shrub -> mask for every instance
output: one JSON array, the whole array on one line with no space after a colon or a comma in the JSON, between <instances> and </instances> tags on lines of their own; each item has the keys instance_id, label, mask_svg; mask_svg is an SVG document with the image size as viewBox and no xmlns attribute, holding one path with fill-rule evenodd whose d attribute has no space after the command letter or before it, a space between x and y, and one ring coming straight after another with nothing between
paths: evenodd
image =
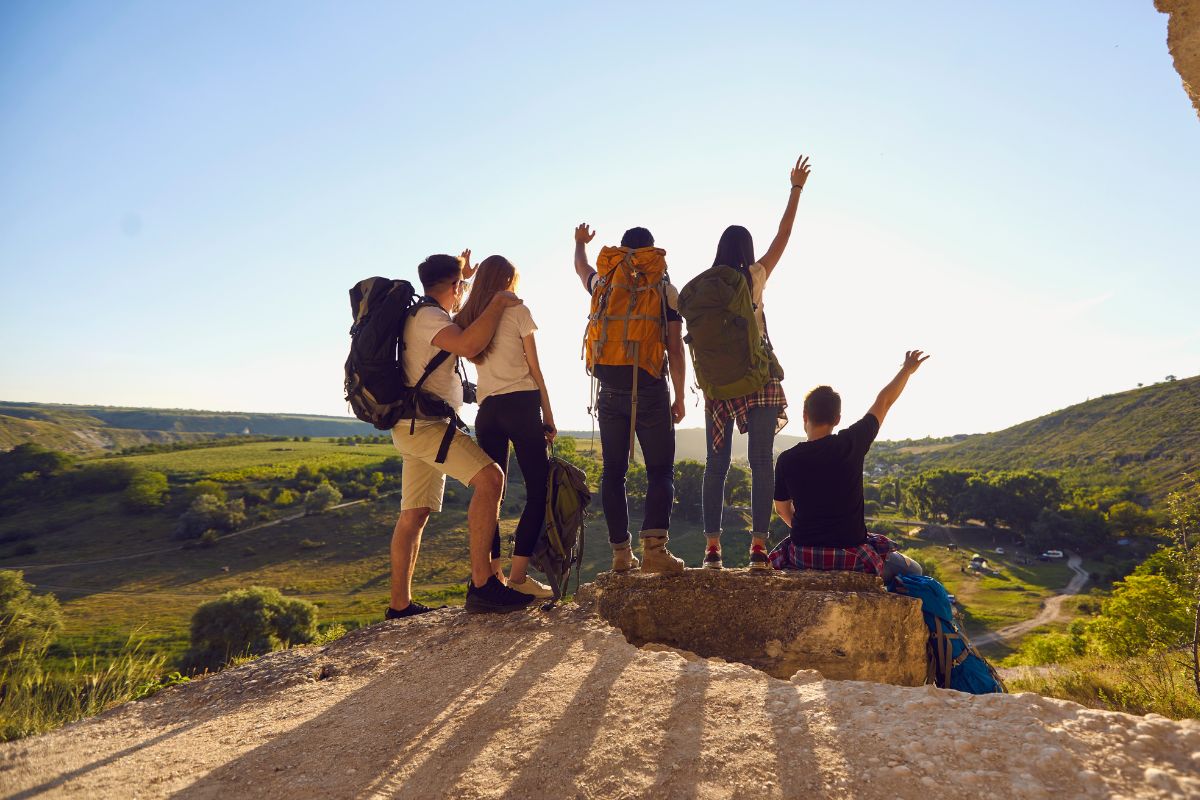
<instances>
[{"instance_id":1,"label":"shrub","mask_svg":"<svg viewBox=\"0 0 1200 800\"><path fill-rule=\"evenodd\" d=\"M245 521L244 503L240 499L223 503L212 495L201 495L195 499L178 521L175 532L176 538L188 539L197 538L210 528L220 531L233 531Z\"/></svg>"},{"instance_id":2,"label":"shrub","mask_svg":"<svg viewBox=\"0 0 1200 800\"><path fill-rule=\"evenodd\" d=\"M118 462L114 463L87 465L65 475L66 482L65 491L78 494L99 494L125 490L140 471L132 465Z\"/></svg>"},{"instance_id":3,"label":"shrub","mask_svg":"<svg viewBox=\"0 0 1200 800\"><path fill-rule=\"evenodd\" d=\"M301 549L318 549L325 546L326 542L313 540L308 538L303 538L298 544Z\"/></svg>"},{"instance_id":4,"label":"shrub","mask_svg":"<svg viewBox=\"0 0 1200 800\"><path fill-rule=\"evenodd\" d=\"M199 536L199 544L203 547L214 547L218 543L219 537L219 532L213 529L207 529Z\"/></svg>"},{"instance_id":5,"label":"shrub","mask_svg":"<svg viewBox=\"0 0 1200 800\"><path fill-rule=\"evenodd\" d=\"M184 658L185 669L191 671L220 669L235 657L247 655L256 656L278 649L312 641L316 634L316 607L311 603L297 598L286 598L275 588L251 587L229 592L218 599L202 604L193 615L191 622L191 647Z\"/></svg>"},{"instance_id":6,"label":"shrub","mask_svg":"<svg viewBox=\"0 0 1200 800\"><path fill-rule=\"evenodd\" d=\"M909 556L912 560L916 562L921 566L924 575L938 580L940 574L938 564L933 558L916 553Z\"/></svg>"},{"instance_id":7,"label":"shrub","mask_svg":"<svg viewBox=\"0 0 1200 800\"><path fill-rule=\"evenodd\" d=\"M312 490L306 493L304 500L305 512L312 514L319 513L341 502L342 494L327 481L322 483Z\"/></svg>"},{"instance_id":8,"label":"shrub","mask_svg":"<svg viewBox=\"0 0 1200 800\"><path fill-rule=\"evenodd\" d=\"M227 495L224 487L215 481L211 480L200 480L186 487L184 491L184 499L189 503L202 496L210 496L215 498L221 502L225 502Z\"/></svg>"},{"instance_id":9,"label":"shrub","mask_svg":"<svg viewBox=\"0 0 1200 800\"><path fill-rule=\"evenodd\" d=\"M39 660L62 626L61 613L58 602L53 594L35 595L31 591L33 587L24 580L22 571L0 570L0 665L26 659Z\"/></svg>"},{"instance_id":10,"label":"shrub","mask_svg":"<svg viewBox=\"0 0 1200 800\"><path fill-rule=\"evenodd\" d=\"M150 471L139 471L133 476L125 490L122 500L125 506L130 510L136 512L143 512L162 507L165 503L168 491L168 483L166 475L160 472Z\"/></svg>"},{"instance_id":11,"label":"shrub","mask_svg":"<svg viewBox=\"0 0 1200 800\"><path fill-rule=\"evenodd\" d=\"M297 494L288 489L282 489L276 496L274 502L275 506L283 507L292 506L297 502L299 498Z\"/></svg>"}]
</instances>

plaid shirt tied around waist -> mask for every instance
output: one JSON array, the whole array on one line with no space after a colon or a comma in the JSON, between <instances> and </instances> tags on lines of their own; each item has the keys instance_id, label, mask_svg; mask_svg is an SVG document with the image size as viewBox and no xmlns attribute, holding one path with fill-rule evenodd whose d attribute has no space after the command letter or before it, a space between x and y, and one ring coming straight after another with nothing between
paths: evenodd
<instances>
[{"instance_id":1,"label":"plaid shirt tied around waist","mask_svg":"<svg viewBox=\"0 0 1200 800\"><path fill-rule=\"evenodd\" d=\"M853 548L844 548L795 545L789 537L774 548L768 556L774 569L787 570L837 570L861 572L883 576L884 559L892 552L898 549L896 544L883 535L867 532L865 543Z\"/></svg>"},{"instance_id":2,"label":"plaid shirt tied around waist","mask_svg":"<svg viewBox=\"0 0 1200 800\"><path fill-rule=\"evenodd\" d=\"M786 413L787 401L780 380L772 378L763 388L752 394L727 400L706 400L706 407L713 420L713 447L718 450L722 447L730 422L736 422L739 432L744 434L747 429L747 413L751 408L762 407L774 407L779 409L776 432L782 429L789 420Z\"/></svg>"}]
</instances>

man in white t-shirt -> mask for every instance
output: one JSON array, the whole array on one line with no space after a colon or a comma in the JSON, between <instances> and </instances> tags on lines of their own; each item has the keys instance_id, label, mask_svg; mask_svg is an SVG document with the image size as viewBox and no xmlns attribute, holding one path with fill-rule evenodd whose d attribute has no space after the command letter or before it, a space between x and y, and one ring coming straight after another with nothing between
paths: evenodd
<instances>
[{"instance_id":1,"label":"man in white t-shirt","mask_svg":"<svg viewBox=\"0 0 1200 800\"><path fill-rule=\"evenodd\" d=\"M490 564L491 543L498 519L505 476L499 467L468 435L456 430L443 461L438 462L438 452L452 420L401 419L392 430L392 439L403 458L401 510L391 542L391 598L385 619L409 617L431 609L411 599L411 580L419 549L422 532L431 513L441 509L447 474L473 489L468 514L471 579L468 585L466 608L473 612L500 612L520 609L535 598L505 586L493 573ZM461 301L464 286L463 265L470 255L466 250L462 258L449 255L432 255L419 265L418 274L427 297L435 301L411 314L405 322L403 363L406 380L416 384L433 358L444 349L452 355L427 376L421 387L447 403L457 413L463 402L463 386L455 369L457 357L475 357L491 341L505 308L522 303L512 292L498 292L482 315L463 331L449 317Z\"/></svg>"}]
</instances>

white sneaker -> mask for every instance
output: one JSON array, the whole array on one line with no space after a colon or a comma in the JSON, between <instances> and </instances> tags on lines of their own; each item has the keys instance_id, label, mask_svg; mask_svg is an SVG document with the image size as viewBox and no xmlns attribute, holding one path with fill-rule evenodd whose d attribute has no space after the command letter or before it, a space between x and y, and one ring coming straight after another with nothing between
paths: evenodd
<instances>
[{"instance_id":1,"label":"white sneaker","mask_svg":"<svg viewBox=\"0 0 1200 800\"><path fill-rule=\"evenodd\" d=\"M510 580L508 583L508 587L514 590L531 596L540 599L548 599L554 596L553 589L549 586L544 584L529 576L528 575L522 583L517 583Z\"/></svg>"}]
</instances>

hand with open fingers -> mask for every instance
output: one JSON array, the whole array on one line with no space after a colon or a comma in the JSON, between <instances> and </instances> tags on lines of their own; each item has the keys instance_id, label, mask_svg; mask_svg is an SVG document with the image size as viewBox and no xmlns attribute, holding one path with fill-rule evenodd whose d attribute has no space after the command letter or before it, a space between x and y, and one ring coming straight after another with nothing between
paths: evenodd
<instances>
[{"instance_id":1,"label":"hand with open fingers","mask_svg":"<svg viewBox=\"0 0 1200 800\"><path fill-rule=\"evenodd\" d=\"M920 350L906 351L904 365L904 369L911 374L915 372L929 357Z\"/></svg>"},{"instance_id":2,"label":"hand with open fingers","mask_svg":"<svg viewBox=\"0 0 1200 800\"><path fill-rule=\"evenodd\" d=\"M671 407L673 423L678 424L685 417L686 411L684 400L682 396L676 398Z\"/></svg>"},{"instance_id":3,"label":"hand with open fingers","mask_svg":"<svg viewBox=\"0 0 1200 800\"><path fill-rule=\"evenodd\" d=\"M496 292L492 301L498 303L503 307L509 307L521 305L523 302L515 293L506 290Z\"/></svg>"},{"instance_id":4,"label":"hand with open fingers","mask_svg":"<svg viewBox=\"0 0 1200 800\"><path fill-rule=\"evenodd\" d=\"M809 160L807 156L801 155L797 160L795 167L791 171L790 178L792 186L798 188L803 188L808 178L810 171Z\"/></svg>"},{"instance_id":5,"label":"hand with open fingers","mask_svg":"<svg viewBox=\"0 0 1200 800\"><path fill-rule=\"evenodd\" d=\"M582 223L575 228L574 237L576 242L584 244L590 243L595 235L595 231L592 231L587 223Z\"/></svg>"},{"instance_id":6,"label":"hand with open fingers","mask_svg":"<svg viewBox=\"0 0 1200 800\"><path fill-rule=\"evenodd\" d=\"M460 258L462 261L462 280L469 280L478 269L478 265L471 265L471 250L468 248L461 252Z\"/></svg>"}]
</instances>

